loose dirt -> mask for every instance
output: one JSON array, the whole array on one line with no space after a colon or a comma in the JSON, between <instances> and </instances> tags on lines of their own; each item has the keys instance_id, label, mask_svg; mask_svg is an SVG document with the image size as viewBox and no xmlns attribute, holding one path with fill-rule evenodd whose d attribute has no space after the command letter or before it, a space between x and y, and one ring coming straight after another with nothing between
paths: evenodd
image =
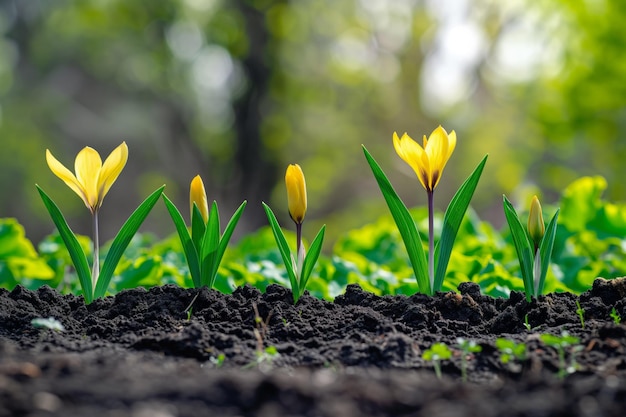
<instances>
[{"instance_id":1,"label":"loose dirt","mask_svg":"<svg viewBox=\"0 0 626 417\"><path fill-rule=\"evenodd\" d=\"M481 295L477 284L463 283L457 293L440 293L435 296L376 296L352 285L332 303L306 295L294 306L290 290L271 284L264 293L248 285L228 295L205 289L184 289L172 286L130 290L86 305L81 297L62 295L46 286L34 292L19 286L12 291L0 290L0 416L109 416L113 417L256 416L448 416L452 417L475 416L626 416L626 325L616 323L611 316L613 309L626 321L626 279L596 280L591 290L579 296L567 293L552 293L528 303L522 293L513 292L506 300ZM441 361L442 379L436 378L432 362L421 357L436 342L445 343L453 353L450 359ZM526 344L526 355L503 364L502 352L495 346L498 337ZM563 348L562 361L557 349L544 343L541 335L549 334L561 337L564 331L580 340ZM61 332L32 326L33 318L56 318L66 329ZM475 341L483 350L463 354L457 338ZM584 329L577 311L577 300L584 311Z\"/></svg>"}]
</instances>

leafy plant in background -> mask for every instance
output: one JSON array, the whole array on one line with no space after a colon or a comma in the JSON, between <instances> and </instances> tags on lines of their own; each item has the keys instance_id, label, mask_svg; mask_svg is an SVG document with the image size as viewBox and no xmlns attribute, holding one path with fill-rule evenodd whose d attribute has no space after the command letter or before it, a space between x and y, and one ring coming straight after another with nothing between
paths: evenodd
<instances>
[{"instance_id":1,"label":"leafy plant in background","mask_svg":"<svg viewBox=\"0 0 626 417\"><path fill-rule=\"evenodd\" d=\"M30 282L36 281L48 283L54 279L54 272L46 263L44 259L40 258L31 241L26 238L24 228L15 218L7 218L5 219L0 219L0 287L12 288L19 284L26 285Z\"/></svg>"},{"instance_id":2,"label":"leafy plant in background","mask_svg":"<svg viewBox=\"0 0 626 417\"><path fill-rule=\"evenodd\" d=\"M535 195L532 199L527 228L524 228L513 206L507 198L503 196L504 213L513 239L521 269L526 297L529 302L532 296L538 296L542 294L555 240L559 210L557 209L546 230L544 222L540 202Z\"/></svg>"},{"instance_id":3,"label":"leafy plant in background","mask_svg":"<svg viewBox=\"0 0 626 417\"><path fill-rule=\"evenodd\" d=\"M126 164L128 156L128 146L123 141L107 158L103 164L98 152L88 146L79 152L75 160L75 175L55 158L49 150L46 151L46 160L51 171L67 184L83 201L92 214L93 236L93 260L91 272L84 252L76 236L71 230L56 203L37 185L39 193L68 250L80 281L85 300L88 304L95 298L104 297L115 269L124 251L141 224L158 200L165 186L161 187L151 194L135 211L124 224L113 241L100 270L99 247L98 214L104 198Z\"/></svg>"},{"instance_id":4,"label":"leafy plant in background","mask_svg":"<svg viewBox=\"0 0 626 417\"><path fill-rule=\"evenodd\" d=\"M312 242L308 253L306 255L302 240L302 226L307 208L306 182L302 169L297 163L288 166L285 178L288 200L289 213L296 226L296 258L292 254L285 237L275 216L268 204L262 203L284 263L290 280L294 303L298 301L304 292L309 278L320 254L325 230L324 224Z\"/></svg>"},{"instance_id":5,"label":"leafy plant in background","mask_svg":"<svg viewBox=\"0 0 626 417\"><path fill-rule=\"evenodd\" d=\"M217 203L214 200L209 213L206 192L201 178L198 174L192 181L190 187L191 233L188 229L180 212L167 196L163 194L163 199L174 224L180 239L194 287L198 288L204 286L210 288L214 286L219 266L234 230L248 202L243 202L235 212L225 228L224 232L220 237L220 223Z\"/></svg>"},{"instance_id":6,"label":"leafy plant in background","mask_svg":"<svg viewBox=\"0 0 626 417\"><path fill-rule=\"evenodd\" d=\"M443 172L445 166L456 146L456 135L454 131L449 134L440 126L433 131L428 139L424 134L423 147L418 144L405 133L400 139L395 132L393 136L394 146L398 154L415 172L420 182L426 191L428 199L429 236L428 243L428 263L424 252L421 240L414 221L406 207L393 188L379 165L363 146L364 153L403 239L420 291L430 295L441 289L456 236L481 175L487 156L483 159L453 197L445 213L440 240L435 248L434 227L434 192Z\"/></svg>"}]
</instances>

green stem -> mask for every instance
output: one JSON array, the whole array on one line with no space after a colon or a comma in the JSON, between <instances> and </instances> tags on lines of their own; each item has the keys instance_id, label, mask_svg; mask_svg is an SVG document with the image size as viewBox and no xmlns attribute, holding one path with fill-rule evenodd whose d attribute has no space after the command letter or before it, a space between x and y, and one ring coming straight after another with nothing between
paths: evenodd
<instances>
[{"instance_id":1,"label":"green stem","mask_svg":"<svg viewBox=\"0 0 626 417\"><path fill-rule=\"evenodd\" d=\"M100 271L99 258L99 238L98 217L98 213L96 209L93 214L93 250L93 258L92 281L92 288L95 290L99 275Z\"/></svg>"},{"instance_id":2,"label":"green stem","mask_svg":"<svg viewBox=\"0 0 626 417\"><path fill-rule=\"evenodd\" d=\"M434 286L434 190L427 190L428 200L429 226L429 237L428 264L428 268L430 287L430 293L434 294L435 291Z\"/></svg>"},{"instance_id":3,"label":"green stem","mask_svg":"<svg viewBox=\"0 0 626 417\"><path fill-rule=\"evenodd\" d=\"M304 254L302 246L302 223L296 223L297 242L296 263L296 272L299 283L301 278L301 273L304 260Z\"/></svg>"}]
</instances>

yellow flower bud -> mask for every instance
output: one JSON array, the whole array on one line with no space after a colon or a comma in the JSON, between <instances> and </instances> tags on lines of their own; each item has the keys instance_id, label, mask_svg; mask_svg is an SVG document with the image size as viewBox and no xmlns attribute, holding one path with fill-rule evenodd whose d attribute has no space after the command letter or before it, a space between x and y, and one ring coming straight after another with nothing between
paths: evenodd
<instances>
[{"instance_id":1,"label":"yellow flower bud","mask_svg":"<svg viewBox=\"0 0 626 417\"><path fill-rule=\"evenodd\" d=\"M528 231L530 236L534 243L536 248L538 248L545 232L545 226L543 218L541 205L536 195L535 195L531 202L529 215L528 222Z\"/></svg>"},{"instance_id":2,"label":"yellow flower bud","mask_svg":"<svg viewBox=\"0 0 626 417\"><path fill-rule=\"evenodd\" d=\"M287 192L289 213L293 221L300 225L303 222L307 207L307 199L305 178L301 167L297 164L292 164L288 166L285 177Z\"/></svg>"},{"instance_id":3,"label":"yellow flower bud","mask_svg":"<svg viewBox=\"0 0 626 417\"><path fill-rule=\"evenodd\" d=\"M193 211L194 203L196 204L200 212L205 223L209 222L208 221L208 205L207 198L204 185L201 178L198 174L192 181L190 187L190 203L191 215L193 219Z\"/></svg>"}]
</instances>

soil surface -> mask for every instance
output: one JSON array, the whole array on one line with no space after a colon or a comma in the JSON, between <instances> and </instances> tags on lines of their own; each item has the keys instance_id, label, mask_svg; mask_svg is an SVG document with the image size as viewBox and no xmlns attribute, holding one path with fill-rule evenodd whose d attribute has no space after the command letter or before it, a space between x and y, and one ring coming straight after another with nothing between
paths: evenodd
<instances>
[{"instance_id":1,"label":"soil surface","mask_svg":"<svg viewBox=\"0 0 626 417\"><path fill-rule=\"evenodd\" d=\"M626 412L626 327L610 317L613 310L626 319L626 279L596 280L592 289L578 297L568 293L545 295L529 303L521 293L513 292L508 300L482 296L477 285L465 282L457 293L441 293L434 296L376 296L352 285L332 303L304 295L294 307L290 290L271 284L264 294L249 285L227 295L205 289L184 289L173 286L131 290L85 305L81 297L62 295L47 287L32 292L19 286L12 291L0 290L0 416L109 416L113 417L244 416L482 416L624 416ZM442 378L436 376L433 364L421 356L437 342L444 342L452 352L451 358L440 361ZM526 353L503 364L503 354L496 346L497 337L525 344ZM542 339L543 334L562 336L563 331L580 339L563 347L561 360L558 349ZM64 327L64 332L33 326L33 318L56 318ZM459 346L458 337L477 342L482 351L464 353ZM584 329L577 311L577 300L584 311Z\"/></svg>"}]
</instances>

